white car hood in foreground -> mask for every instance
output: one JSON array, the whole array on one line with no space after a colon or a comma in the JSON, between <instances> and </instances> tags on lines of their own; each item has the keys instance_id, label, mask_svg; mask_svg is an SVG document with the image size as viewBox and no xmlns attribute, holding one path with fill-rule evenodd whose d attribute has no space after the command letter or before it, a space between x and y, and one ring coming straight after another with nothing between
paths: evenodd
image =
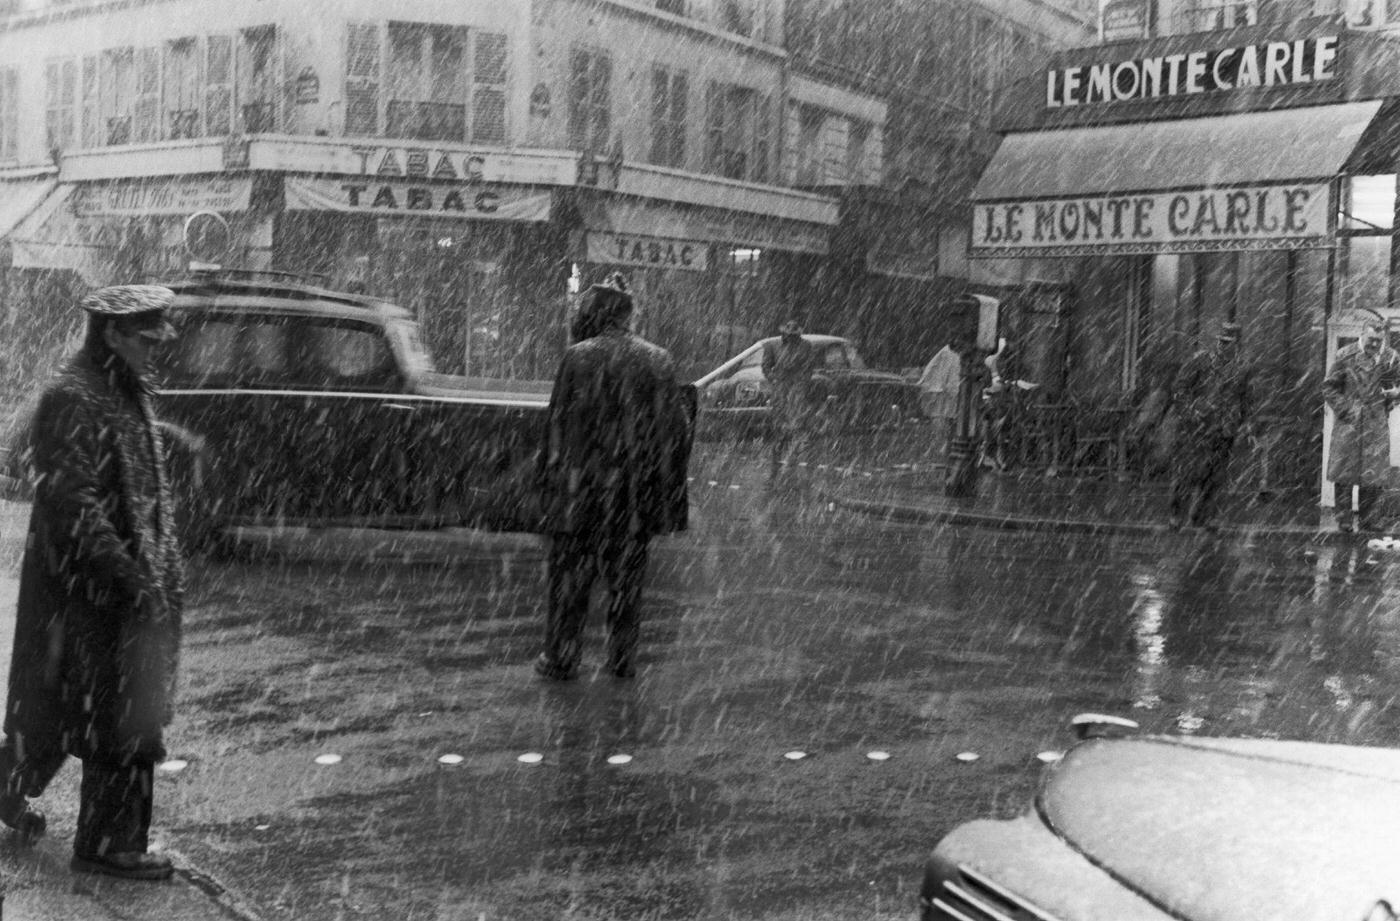
<instances>
[{"instance_id":1,"label":"white car hood in foreground","mask_svg":"<svg viewBox=\"0 0 1400 921\"><path fill-rule=\"evenodd\" d=\"M1201 740L1147 737L1138 739L1093 741L1077 747L1053 772L1039 800L1040 816L1062 837L1094 863L1172 913L1197 921L1250 921L1266 919L1324 921L1365 921L1381 898L1400 908L1400 751L1252 740Z\"/></svg>"}]
</instances>

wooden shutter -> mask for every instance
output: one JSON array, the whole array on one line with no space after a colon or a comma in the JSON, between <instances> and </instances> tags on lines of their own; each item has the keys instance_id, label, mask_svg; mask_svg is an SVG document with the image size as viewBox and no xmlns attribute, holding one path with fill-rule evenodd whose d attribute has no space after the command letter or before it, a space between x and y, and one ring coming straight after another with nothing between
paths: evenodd
<instances>
[{"instance_id":1,"label":"wooden shutter","mask_svg":"<svg viewBox=\"0 0 1400 921\"><path fill-rule=\"evenodd\" d=\"M233 37L229 35L210 35L206 41L205 68L205 91L204 136L215 137L231 134L233 130Z\"/></svg>"},{"instance_id":2,"label":"wooden shutter","mask_svg":"<svg viewBox=\"0 0 1400 921\"><path fill-rule=\"evenodd\" d=\"M82 57L81 68L81 147L90 149L101 145L101 128L99 84L99 58L95 54Z\"/></svg>"},{"instance_id":3,"label":"wooden shutter","mask_svg":"<svg viewBox=\"0 0 1400 921\"><path fill-rule=\"evenodd\" d=\"M724 164L724 93L721 84L713 80L708 83L706 95L706 113L705 166L708 172L721 174Z\"/></svg>"},{"instance_id":4,"label":"wooden shutter","mask_svg":"<svg viewBox=\"0 0 1400 921\"><path fill-rule=\"evenodd\" d=\"M506 33L476 32L473 47L471 141L475 143L504 146L506 142L506 87L508 68L508 39Z\"/></svg>"},{"instance_id":5,"label":"wooden shutter","mask_svg":"<svg viewBox=\"0 0 1400 921\"><path fill-rule=\"evenodd\" d=\"M749 172L748 178L756 182L769 182L772 167L773 139L775 135L772 100L771 95L756 95L754 117L754 140L753 165Z\"/></svg>"},{"instance_id":6,"label":"wooden shutter","mask_svg":"<svg viewBox=\"0 0 1400 921\"><path fill-rule=\"evenodd\" d=\"M12 67L0 69L0 160L14 160L17 156L17 110L18 70Z\"/></svg>"},{"instance_id":7,"label":"wooden shutter","mask_svg":"<svg viewBox=\"0 0 1400 921\"><path fill-rule=\"evenodd\" d=\"M159 47L143 47L135 51L135 82L133 143L148 143L158 139L161 121L160 115L161 85L161 57Z\"/></svg>"},{"instance_id":8,"label":"wooden shutter","mask_svg":"<svg viewBox=\"0 0 1400 921\"><path fill-rule=\"evenodd\" d=\"M345 106L344 116L345 120L344 134L348 136L373 136L379 134L380 114L381 51L380 26L372 22L347 22Z\"/></svg>"}]
</instances>

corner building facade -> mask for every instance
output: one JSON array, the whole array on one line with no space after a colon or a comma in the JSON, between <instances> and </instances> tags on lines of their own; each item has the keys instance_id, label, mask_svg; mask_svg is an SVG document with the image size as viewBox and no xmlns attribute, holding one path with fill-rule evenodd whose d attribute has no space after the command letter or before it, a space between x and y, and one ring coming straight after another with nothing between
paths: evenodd
<instances>
[{"instance_id":1,"label":"corner building facade","mask_svg":"<svg viewBox=\"0 0 1400 921\"><path fill-rule=\"evenodd\" d=\"M442 369L483 377L534 378L550 376L564 343L571 291L616 268L629 273L641 293L643 333L674 351L686 370L708 368L767 330L786 311L784 275L807 272L827 254L837 200L781 184L782 110L787 77L781 0L641 3L636 0L519 0L503 3L414 0L389 8L362 0L317 7L278 0L248 6L196 0L71 3L17 0L0 17L0 287L9 320L31 337L59 322L35 304L63 301L85 286L160 276L187 268L186 221L197 211L215 212L229 227L228 266L320 274L332 286L380 295L413 310Z\"/></svg>"}]
</instances>

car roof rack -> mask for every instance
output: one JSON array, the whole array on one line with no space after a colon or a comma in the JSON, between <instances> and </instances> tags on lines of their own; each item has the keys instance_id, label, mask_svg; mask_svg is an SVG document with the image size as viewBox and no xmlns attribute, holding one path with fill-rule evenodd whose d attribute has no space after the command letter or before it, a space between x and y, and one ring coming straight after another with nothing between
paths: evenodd
<instances>
[{"instance_id":1,"label":"car roof rack","mask_svg":"<svg viewBox=\"0 0 1400 921\"><path fill-rule=\"evenodd\" d=\"M329 277L327 273L256 269L228 268L202 268L190 269L170 280L204 280L215 278L222 280L254 283L299 284L323 287L329 285Z\"/></svg>"}]
</instances>

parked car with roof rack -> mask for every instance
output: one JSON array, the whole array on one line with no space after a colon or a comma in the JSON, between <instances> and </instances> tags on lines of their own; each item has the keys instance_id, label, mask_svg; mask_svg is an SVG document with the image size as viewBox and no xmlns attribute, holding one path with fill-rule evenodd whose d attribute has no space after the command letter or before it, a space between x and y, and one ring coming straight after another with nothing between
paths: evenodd
<instances>
[{"instance_id":1,"label":"parked car with roof rack","mask_svg":"<svg viewBox=\"0 0 1400 921\"><path fill-rule=\"evenodd\" d=\"M230 525L290 524L400 526L468 525L500 530L535 530L537 508L532 489L533 462L548 396L550 382L495 382L438 374L420 341L416 322L407 311L379 299L330 290L281 273L210 271L165 282L177 294L168 315L180 334L156 358L162 419L171 434L172 466L182 511L192 534Z\"/></svg>"}]
</instances>

